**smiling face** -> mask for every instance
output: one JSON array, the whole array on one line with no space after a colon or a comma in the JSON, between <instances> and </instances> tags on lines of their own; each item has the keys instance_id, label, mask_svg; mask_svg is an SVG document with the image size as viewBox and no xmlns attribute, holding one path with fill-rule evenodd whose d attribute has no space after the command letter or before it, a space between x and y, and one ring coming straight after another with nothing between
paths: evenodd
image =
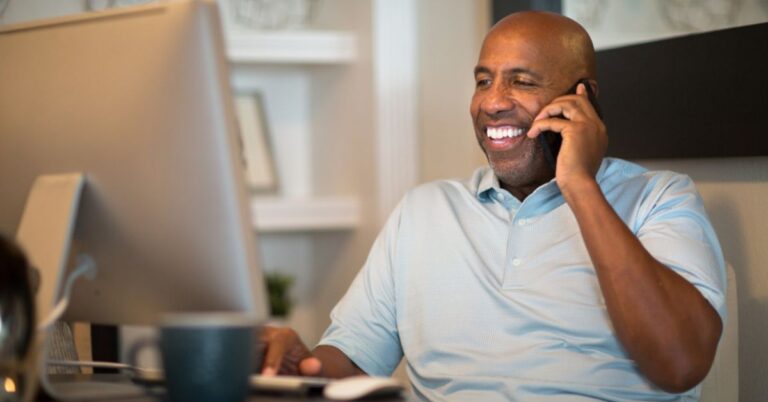
<instances>
[{"instance_id":1,"label":"smiling face","mask_svg":"<svg viewBox=\"0 0 768 402\"><path fill-rule=\"evenodd\" d=\"M470 109L477 139L494 171L504 187L521 199L543 183L552 178L552 174L537 140L531 139L525 135L537 113L556 97L562 95L580 78L593 76L589 61L589 53L584 51L584 39L589 40L582 28L567 18L554 14L534 12L512 14L500 22L489 32L483 44L475 71L476 87Z\"/></svg>"}]
</instances>

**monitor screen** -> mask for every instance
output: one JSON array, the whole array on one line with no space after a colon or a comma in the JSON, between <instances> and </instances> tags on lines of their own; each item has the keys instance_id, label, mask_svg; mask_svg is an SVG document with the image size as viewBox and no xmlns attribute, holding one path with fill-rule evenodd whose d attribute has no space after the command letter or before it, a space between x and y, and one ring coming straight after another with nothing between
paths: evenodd
<instances>
[{"instance_id":1,"label":"monitor screen","mask_svg":"<svg viewBox=\"0 0 768 402\"><path fill-rule=\"evenodd\" d=\"M98 12L0 28L0 232L12 238L18 227L31 185L38 175L81 172L86 176L72 242L72 254L86 253L95 260L98 271L95 279L77 281L65 318L107 324L154 324L163 313L198 311L247 311L260 318L266 317L266 302L242 168L239 138L217 8L213 1L172 1L159 4Z\"/></svg>"}]
</instances>

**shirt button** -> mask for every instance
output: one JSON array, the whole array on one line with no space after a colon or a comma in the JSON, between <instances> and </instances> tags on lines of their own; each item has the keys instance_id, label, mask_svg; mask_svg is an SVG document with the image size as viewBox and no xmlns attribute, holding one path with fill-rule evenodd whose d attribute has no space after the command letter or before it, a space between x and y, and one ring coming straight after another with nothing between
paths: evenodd
<instances>
[{"instance_id":1,"label":"shirt button","mask_svg":"<svg viewBox=\"0 0 768 402\"><path fill-rule=\"evenodd\" d=\"M504 201L504 195L501 193L496 193L496 199L501 202Z\"/></svg>"},{"instance_id":2,"label":"shirt button","mask_svg":"<svg viewBox=\"0 0 768 402\"><path fill-rule=\"evenodd\" d=\"M526 219L522 218L518 220L518 224L519 226L523 226L527 223Z\"/></svg>"},{"instance_id":3,"label":"shirt button","mask_svg":"<svg viewBox=\"0 0 768 402\"><path fill-rule=\"evenodd\" d=\"M516 258L512 260L512 265L515 266L520 266L522 262L520 259Z\"/></svg>"}]
</instances>

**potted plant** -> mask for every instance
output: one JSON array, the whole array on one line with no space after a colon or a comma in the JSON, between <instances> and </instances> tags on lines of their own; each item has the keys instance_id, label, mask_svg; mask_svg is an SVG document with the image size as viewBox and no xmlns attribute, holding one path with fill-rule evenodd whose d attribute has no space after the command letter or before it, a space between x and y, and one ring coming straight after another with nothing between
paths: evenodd
<instances>
[{"instance_id":1,"label":"potted plant","mask_svg":"<svg viewBox=\"0 0 768 402\"><path fill-rule=\"evenodd\" d=\"M293 301L290 296L290 290L295 280L293 276L276 272L270 272L265 275L269 297L270 309L270 315L279 320L283 320L287 318L293 305Z\"/></svg>"}]
</instances>

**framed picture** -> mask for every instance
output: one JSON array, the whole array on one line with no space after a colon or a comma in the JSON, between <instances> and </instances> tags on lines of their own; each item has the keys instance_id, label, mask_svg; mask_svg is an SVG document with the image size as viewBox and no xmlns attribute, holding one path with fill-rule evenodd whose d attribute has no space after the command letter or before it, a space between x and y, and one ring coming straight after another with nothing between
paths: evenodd
<instances>
[{"instance_id":1,"label":"framed picture","mask_svg":"<svg viewBox=\"0 0 768 402\"><path fill-rule=\"evenodd\" d=\"M278 184L266 117L262 104L264 99L257 93L237 95L235 101L236 110L238 117L244 159L246 180L250 189L255 192L268 192L277 190Z\"/></svg>"}]
</instances>

